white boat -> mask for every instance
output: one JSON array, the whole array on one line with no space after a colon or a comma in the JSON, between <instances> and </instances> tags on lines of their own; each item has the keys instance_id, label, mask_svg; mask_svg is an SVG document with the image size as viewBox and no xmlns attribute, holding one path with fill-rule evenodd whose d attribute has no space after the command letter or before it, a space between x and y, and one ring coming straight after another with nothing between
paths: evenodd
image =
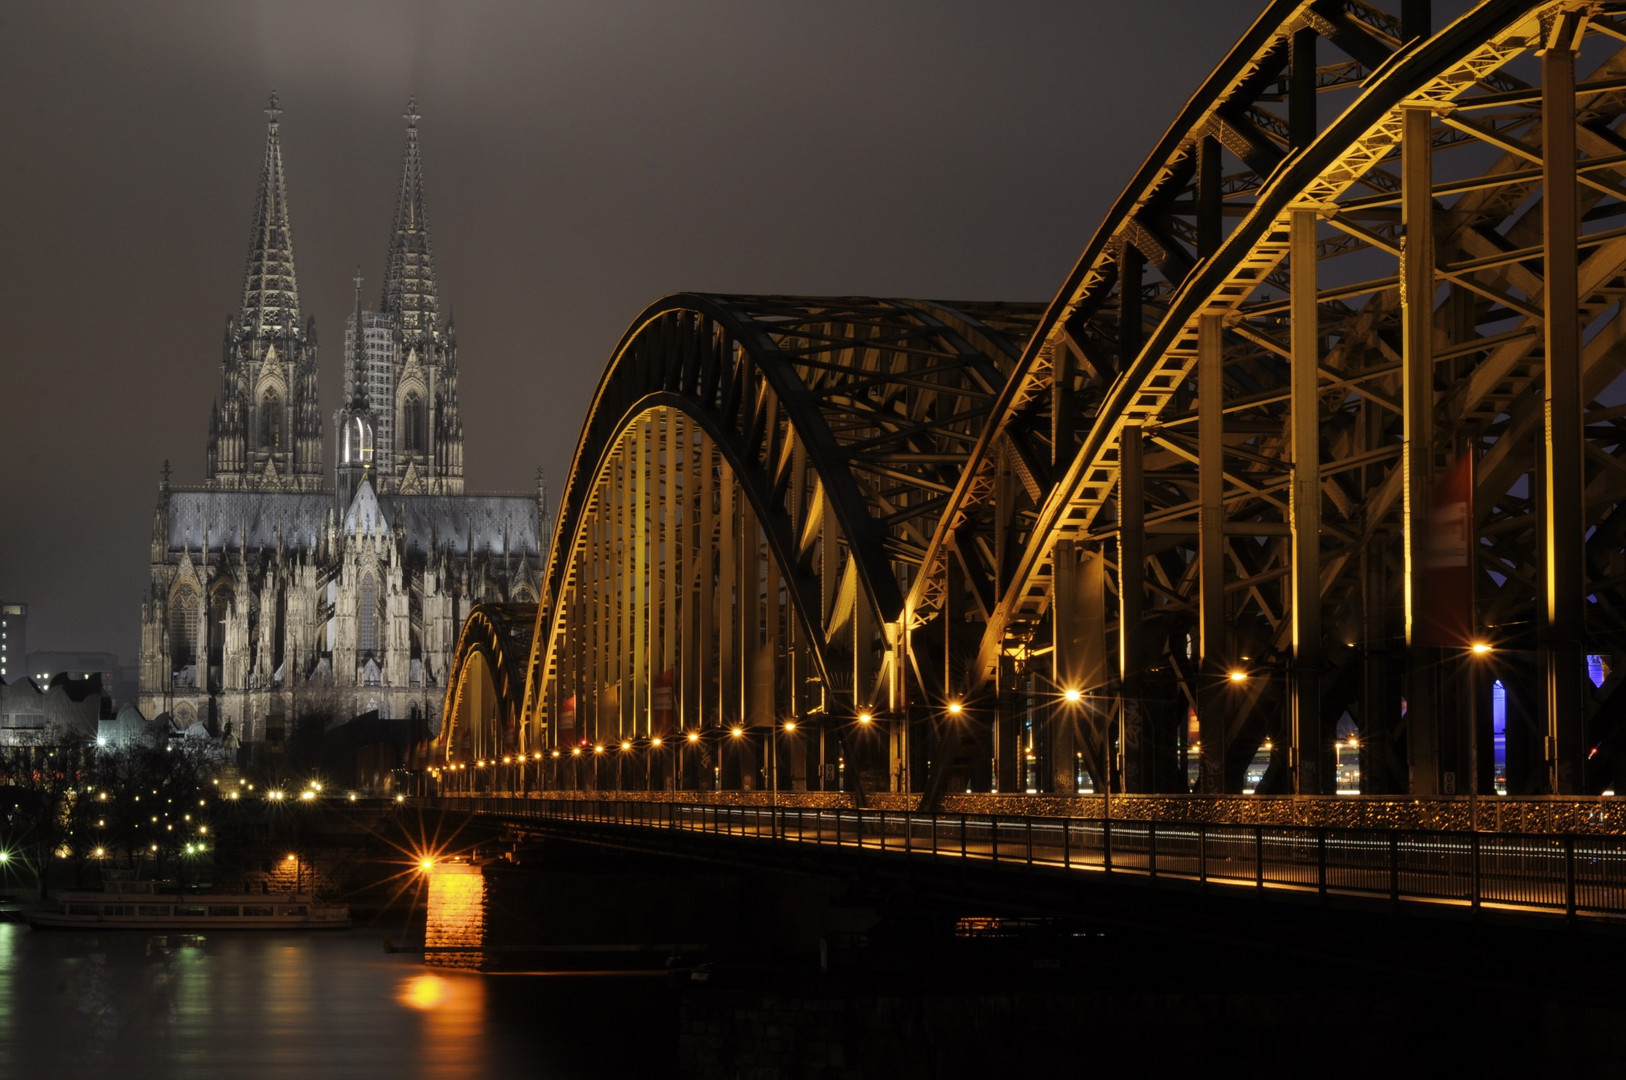
<instances>
[{"instance_id":1,"label":"white boat","mask_svg":"<svg viewBox=\"0 0 1626 1080\"><path fill-rule=\"evenodd\" d=\"M36 929L151 930L197 931L224 930L343 929L352 924L347 906L319 903L311 894L174 894L143 891L130 887L109 892L64 892L59 895L55 909L38 909L28 912L24 918Z\"/></svg>"}]
</instances>

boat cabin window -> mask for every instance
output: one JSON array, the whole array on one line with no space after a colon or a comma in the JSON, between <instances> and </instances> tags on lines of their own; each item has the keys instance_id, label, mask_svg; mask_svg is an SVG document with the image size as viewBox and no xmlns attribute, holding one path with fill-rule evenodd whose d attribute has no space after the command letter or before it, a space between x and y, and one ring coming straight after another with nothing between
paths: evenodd
<instances>
[{"instance_id":1,"label":"boat cabin window","mask_svg":"<svg viewBox=\"0 0 1626 1080\"><path fill-rule=\"evenodd\" d=\"M282 908L280 913L287 916L302 917L306 916L307 910L304 905L298 905Z\"/></svg>"},{"instance_id":2,"label":"boat cabin window","mask_svg":"<svg viewBox=\"0 0 1626 1080\"><path fill-rule=\"evenodd\" d=\"M176 905L174 911L176 916L187 917L185 916L196 917L205 915L206 908L201 905Z\"/></svg>"},{"instance_id":3,"label":"boat cabin window","mask_svg":"<svg viewBox=\"0 0 1626 1080\"><path fill-rule=\"evenodd\" d=\"M169 905L157 904L143 904L139 906L139 914L142 916L167 916L171 913Z\"/></svg>"},{"instance_id":4,"label":"boat cabin window","mask_svg":"<svg viewBox=\"0 0 1626 1080\"><path fill-rule=\"evenodd\" d=\"M68 914L73 915L97 915L101 914L101 909L99 904L68 904Z\"/></svg>"},{"instance_id":5,"label":"boat cabin window","mask_svg":"<svg viewBox=\"0 0 1626 1080\"><path fill-rule=\"evenodd\" d=\"M263 905L243 905L242 912L244 916L250 916L263 917L272 916L274 910L271 906Z\"/></svg>"},{"instance_id":6,"label":"boat cabin window","mask_svg":"<svg viewBox=\"0 0 1626 1080\"><path fill-rule=\"evenodd\" d=\"M239 912L237 905L211 905L208 910L209 916L237 916Z\"/></svg>"},{"instance_id":7,"label":"boat cabin window","mask_svg":"<svg viewBox=\"0 0 1626 1080\"><path fill-rule=\"evenodd\" d=\"M134 906L127 904L105 904L103 907L103 914L110 916L129 916L134 914Z\"/></svg>"}]
</instances>

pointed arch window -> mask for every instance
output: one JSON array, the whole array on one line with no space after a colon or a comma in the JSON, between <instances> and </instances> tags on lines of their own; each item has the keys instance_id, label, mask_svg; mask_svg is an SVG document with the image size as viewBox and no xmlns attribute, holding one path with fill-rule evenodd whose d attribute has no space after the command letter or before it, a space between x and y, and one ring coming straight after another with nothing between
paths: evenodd
<instances>
[{"instance_id":1,"label":"pointed arch window","mask_svg":"<svg viewBox=\"0 0 1626 1080\"><path fill-rule=\"evenodd\" d=\"M176 591L171 598L169 610L171 668L176 671L195 664L197 660L199 613L198 593L188 585Z\"/></svg>"},{"instance_id":2,"label":"pointed arch window","mask_svg":"<svg viewBox=\"0 0 1626 1080\"><path fill-rule=\"evenodd\" d=\"M417 392L409 392L404 399L401 422L402 434L402 450L410 452L423 452L426 447L426 435L427 421L425 403Z\"/></svg>"},{"instance_id":3,"label":"pointed arch window","mask_svg":"<svg viewBox=\"0 0 1626 1080\"><path fill-rule=\"evenodd\" d=\"M366 656L376 653L379 647L379 601L377 581L370 573L362 577L358 591L358 634L357 643L358 655Z\"/></svg>"},{"instance_id":4,"label":"pointed arch window","mask_svg":"<svg viewBox=\"0 0 1626 1080\"><path fill-rule=\"evenodd\" d=\"M367 464L372 461L374 448L371 428L362 417L357 416L345 421L343 428L343 439L341 451L341 459L344 464Z\"/></svg>"},{"instance_id":5,"label":"pointed arch window","mask_svg":"<svg viewBox=\"0 0 1626 1080\"><path fill-rule=\"evenodd\" d=\"M272 451L280 450L282 439L282 410L279 395L273 390L269 390L262 399L260 407L260 422L261 426L260 437L261 446Z\"/></svg>"}]
</instances>

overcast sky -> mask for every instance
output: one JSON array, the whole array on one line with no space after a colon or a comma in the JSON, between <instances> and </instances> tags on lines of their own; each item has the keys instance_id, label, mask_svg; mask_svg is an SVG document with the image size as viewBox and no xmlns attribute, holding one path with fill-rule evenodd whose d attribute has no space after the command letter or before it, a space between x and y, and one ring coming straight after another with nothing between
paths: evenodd
<instances>
[{"instance_id":1,"label":"overcast sky","mask_svg":"<svg viewBox=\"0 0 1626 1080\"><path fill-rule=\"evenodd\" d=\"M638 311L678 290L1048 301L1109 206L1177 111L1264 6L1261 0L982 0L978 2L667 2L248 3L148 1L4 4L0 16L0 596L31 604L30 649L89 649L136 655L156 486L166 458L183 485L202 481L210 404L218 392L224 319L238 308L270 89L276 88L302 306L317 318L324 416L339 403L344 321L357 262L376 305L401 155L404 103L417 94L429 214L443 309L456 313L468 489L529 492L538 465L562 491L588 400L615 343Z\"/></svg>"}]
</instances>

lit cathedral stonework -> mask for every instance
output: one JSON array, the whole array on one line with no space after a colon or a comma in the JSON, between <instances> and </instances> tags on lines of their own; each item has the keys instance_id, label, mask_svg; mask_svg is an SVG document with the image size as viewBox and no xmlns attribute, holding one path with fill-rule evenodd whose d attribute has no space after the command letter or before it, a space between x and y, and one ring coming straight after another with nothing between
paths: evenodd
<instances>
[{"instance_id":1,"label":"lit cathedral stonework","mask_svg":"<svg viewBox=\"0 0 1626 1080\"><path fill-rule=\"evenodd\" d=\"M168 711L181 726L201 721L220 737L252 747L280 742L298 715L326 713L340 719L375 709L384 717L436 719L459 627L475 602L535 601L547 505L540 478L535 496L464 495L462 426L457 413L457 348L451 324L441 322L424 202L415 102L408 107L405 156L378 312L362 310L360 276L345 339L346 403L334 417L337 460L331 482L323 470L314 319L302 323L280 146L277 100L273 94L240 312L228 320L221 372L221 393L211 416L205 481L197 487L171 486L166 465L153 525L150 586L142 611L140 709L149 717Z\"/></svg>"}]
</instances>

